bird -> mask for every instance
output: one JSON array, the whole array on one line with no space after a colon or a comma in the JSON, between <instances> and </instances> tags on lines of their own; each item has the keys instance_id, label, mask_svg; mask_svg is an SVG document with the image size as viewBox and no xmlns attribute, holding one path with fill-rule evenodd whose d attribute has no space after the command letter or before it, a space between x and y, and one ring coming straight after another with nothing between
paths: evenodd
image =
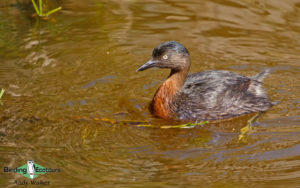
<instances>
[{"instance_id":1,"label":"bird","mask_svg":"<svg viewBox=\"0 0 300 188\"><path fill-rule=\"evenodd\" d=\"M159 87L154 96L150 105L150 111L156 116L168 120L191 120L195 121L204 120L216 120L232 118L238 116L255 112L264 112L276 103L271 102L262 86L262 80L270 74L270 69L266 69L259 73L251 77L244 76L234 72L223 70L209 70L197 73L189 74L191 63L190 53L183 45L175 41L168 41L160 44L153 49L152 55L152 59L148 61L136 70L138 72L154 67L171 70L169 75L165 81Z\"/></svg>"},{"instance_id":2,"label":"bird","mask_svg":"<svg viewBox=\"0 0 300 188\"><path fill-rule=\"evenodd\" d=\"M28 160L27 165L27 173L29 174L30 178L30 179L34 179L35 171L36 168L35 167L34 161L32 160Z\"/></svg>"}]
</instances>

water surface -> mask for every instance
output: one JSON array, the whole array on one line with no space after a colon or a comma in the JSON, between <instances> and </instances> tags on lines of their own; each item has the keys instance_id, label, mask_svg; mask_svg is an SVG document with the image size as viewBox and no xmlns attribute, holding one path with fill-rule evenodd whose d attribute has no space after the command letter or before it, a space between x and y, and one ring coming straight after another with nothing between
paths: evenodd
<instances>
[{"instance_id":1,"label":"water surface","mask_svg":"<svg viewBox=\"0 0 300 188\"><path fill-rule=\"evenodd\" d=\"M146 2L132 0L120 1L80 1L70 0L66 2L60 1L51 1L50 8L62 6L63 10L52 16L50 20L39 20L31 16L34 11L30 1L0 3L0 88L6 89L0 108L0 166L19 167L32 158L36 163L46 167L58 167L63 171L59 174L47 174L37 178L50 181L50 186L73 187L237 187L298 187L300 178L300 0L283 1L277 0L262 1L254 0L229 1L209 0L198 1L194 0L182 1L151 0ZM250 76L269 67L274 71L264 82L271 100L281 102L259 117L243 141L239 141L240 130L252 116L246 116L228 121L208 124L189 129L161 129L160 125L176 124L158 119L149 114L148 106L156 90L169 73L168 70L151 69L144 72L134 72L138 67L151 58L152 49L160 43L169 40L177 40L189 49L192 59L191 73L211 69L229 70ZM1 170L0 187L13 187L15 180L25 180L21 175L14 173L4 173ZM138 127L137 124L150 124L154 127Z\"/></svg>"}]
</instances>

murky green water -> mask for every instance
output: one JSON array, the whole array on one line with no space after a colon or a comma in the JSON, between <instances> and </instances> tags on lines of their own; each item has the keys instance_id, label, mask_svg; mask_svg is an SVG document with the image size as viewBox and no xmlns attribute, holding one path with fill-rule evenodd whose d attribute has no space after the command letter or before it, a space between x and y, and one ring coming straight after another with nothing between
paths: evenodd
<instances>
[{"instance_id":1,"label":"murky green water","mask_svg":"<svg viewBox=\"0 0 300 188\"><path fill-rule=\"evenodd\" d=\"M15 180L22 181L27 179L16 173L3 173L3 167L19 167L31 159L41 166L61 169L61 173L49 173L36 179L50 181L50 186L71 187L244 187L298 187L300 182L300 0L283 1L279 0L200 1L194 0L185 1L181 0L171 1L162 0L140 1L133 0L115 1L79 1L71 0L52 2L51 9L61 5L64 9L47 21L40 21L30 16L34 11L29 1L19 3L4 1L0 3L0 88L6 89L0 108L0 164L1 170L0 183L1 187L13 187ZM136 124L168 125L174 123L156 119L148 112L148 105L154 93L168 74L167 70L154 69L139 73L134 72L137 68L151 57L153 47L166 40L177 40L188 48L192 57L192 73L209 69L222 69L234 71L246 75L253 75L265 68L272 68L274 72L264 82L271 100L281 102L262 115L255 124L243 142L239 141L240 129L247 125L248 116L225 122L214 123L189 129L166 129L136 126Z\"/></svg>"}]
</instances>

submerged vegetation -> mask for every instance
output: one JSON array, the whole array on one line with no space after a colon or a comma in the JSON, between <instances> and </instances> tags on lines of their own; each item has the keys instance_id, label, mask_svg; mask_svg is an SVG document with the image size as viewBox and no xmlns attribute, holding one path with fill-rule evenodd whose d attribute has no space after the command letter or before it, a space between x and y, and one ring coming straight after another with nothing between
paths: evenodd
<instances>
[{"instance_id":1,"label":"submerged vegetation","mask_svg":"<svg viewBox=\"0 0 300 188\"><path fill-rule=\"evenodd\" d=\"M0 101L2 97L5 91L6 90L2 88L1 92L0 93Z\"/></svg>"},{"instance_id":2,"label":"submerged vegetation","mask_svg":"<svg viewBox=\"0 0 300 188\"><path fill-rule=\"evenodd\" d=\"M164 125L159 127L163 129L176 128L192 128L196 126L201 126L206 124L210 122L208 121L202 121L204 122L194 123L190 123L178 125ZM157 126L150 124L142 124L138 125L138 127L157 127Z\"/></svg>"},{"instance_id":3,"label":"submerged vegetation","mask_svg":"<svg viewBox=\"0 0 300 188\"><path fill-rule=\"evenodd\" d=\"M5 91L6 90L2 88L0 94L0 104L2 104L1 99Z\"/></svg>"},{"instance_id":4,"label":"submerged vegetation","mask_svg":"<svg viewBox=\"0 0 300 188\"><path fill-rule=\"evenodd\" d=\"M169 128L192 128L196 126L201 126L206 124L210 122L206 121L202 121L204 122L194 123L190 123L178 125L166 126L162 126L160 127L166 129Z\"/></svg>"},{"instance_id":5,"label":"submerged vegetation","mask_svg":"<svg viewBox=\"0 0 300 188\"><path fill-rule=\"evenodd\" d=\"M43 9L44 3L43 5L43 0L39 0L38 2L40 3L38 3L39 7L37 5L35 1L36 0L32 0L32 3L36 12L39 17L48 17L49 15L54 13L62 9L63 8L59 7L55 9L51 10L46 13L43 13Z\"/></svg>"}]
</instances>

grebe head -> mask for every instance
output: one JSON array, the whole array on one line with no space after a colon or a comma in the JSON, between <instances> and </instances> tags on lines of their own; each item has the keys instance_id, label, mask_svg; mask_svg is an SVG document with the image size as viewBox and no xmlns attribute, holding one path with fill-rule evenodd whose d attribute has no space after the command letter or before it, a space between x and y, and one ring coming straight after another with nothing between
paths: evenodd
<instances>
[{"instance_id":1,"label":"grebe head","mask_svg":"<svg viewBox=\"0 0 300 188\"><path fill-rule=\"evenodd\" d=\"M185 69L189 70L190 64L190 56L188 51L184 46L179 43L175 41L170 41L162 43L161 44L154 48L152 55L152 59L147 62L139 68L138 67L137 71L142 71L152 67L164 68L168 68L174 71L179 71Z\"/></svg>"}]
</instances>

